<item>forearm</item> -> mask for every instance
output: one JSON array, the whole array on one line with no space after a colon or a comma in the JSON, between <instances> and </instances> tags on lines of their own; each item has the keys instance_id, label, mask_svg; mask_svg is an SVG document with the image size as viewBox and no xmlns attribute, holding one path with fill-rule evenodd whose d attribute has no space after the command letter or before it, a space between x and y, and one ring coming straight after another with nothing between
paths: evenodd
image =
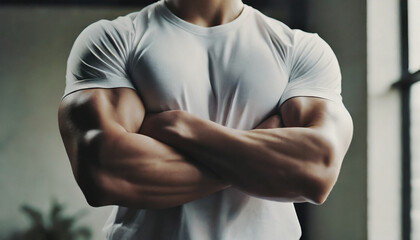
<instances>
[{"instance_id":1,"label":"forearm","mask_svg":"<svg viewBox=\"0 0 420 240\"><path fill-rule=\"evenodd\" d=\"M318 193L324 191L320 176L330 176L328 172L331 163L329 154L322 150L324 145L311 129L295 128L290 128L263 130L243 131L222 128L218 126L207 127L201 126L200 134L189 136L178 141L174 146L183 150L188 149L187 153L195 157L200 156L204 164L211 168L234 185L252 194L262 197L273 198L284 201L311 201L317 198Z\"/></svg>"},{"instance_id":2,"label":"forearm","mask_svg":"<svg viewBox=\"0 0 420 240\"><path fill-rule=\"evenodd\" d=\"M91 139L88 149L90 153L85 155L93 159L99 159L95 162L85 160L85 165L78 169L92 169L91 174L84 174L93 177L86 179L85 195L92 195L91 191L96 195L91 198L94 205L119 205L140 208L166 208L175 206L198 199L227 187L218 177L204 167L200 167L198 163L194 164L172 148L154 139L143 135L132 133L123 133L119 135L105 136L99 134ZM91 152L96 152L98 156L92 156Z\"/></svg>"},{"instance_id":3,"label":"forearm","mask_svg":"<svg viewBox=\"0 0 420 240\"><path fill-rule=\"evenodd\" d=\"M117 205L139 208L165 208L175 206L198 199L227 187L220 179L205 167L200 167L198 161L191 162L183 155L166 145L154 139L137 133L144 119L145 109L141 100L134 90L126 88L103 89L98 88L77 91L67 96L60 104L58 115L59 128L76 180L88 201L92 206Z\"/></svg>"},{"instance_id":4,"label":"forearm","mask_svg":"<svg viewBox=\"0 0 420 240\"><path fill-rule=\"evenodd\" d=\"M335 174L330 174L331 168L336 166L331 166L330 153L324 151L326 142L322 140L315 130L308 128L292 128L258 129L250 131L245 131L227 128L218 124L189 115L186 120L179 121L173 126L169 126L158 131L146 132L150 135L193 157L216 172L233 185L247 192L261 197L274 198L285 201L307 201L311 199L316 199L322 185L320 176L330 176L334 178Z\"/></svg>"}]
</instances>

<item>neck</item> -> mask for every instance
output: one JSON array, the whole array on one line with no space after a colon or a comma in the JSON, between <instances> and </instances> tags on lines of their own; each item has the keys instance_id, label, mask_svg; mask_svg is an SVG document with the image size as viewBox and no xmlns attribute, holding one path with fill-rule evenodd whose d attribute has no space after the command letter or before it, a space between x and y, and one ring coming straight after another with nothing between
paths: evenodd
<instances>
[{"instance_id":1,"label":"neck","mask_svg":"<svg viewBox=\"0 0 420 240\"><path fill-rule=\"evenodd\" d=\"M168 7L173 13L184 20L197 25L205 27L210 27L227 23L232 21L239 16L243 8L243 4L241 0L165 0Z\"/></svg>"}]
</instances>

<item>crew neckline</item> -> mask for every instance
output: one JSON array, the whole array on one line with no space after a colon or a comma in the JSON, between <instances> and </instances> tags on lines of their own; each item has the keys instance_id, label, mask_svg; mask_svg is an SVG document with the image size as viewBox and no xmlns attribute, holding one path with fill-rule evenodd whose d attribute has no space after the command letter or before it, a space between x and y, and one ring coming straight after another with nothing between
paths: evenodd
<instances>
[{"instance_id":1,"label":"crew neckline","mask_svg":"<svg viewBox=\"0 0 420 240\"><path fill-rule=\"evenodd\" d=\"M236 18L229 22L223 24L210 27L205 27L194 24L187 21L179 17L172 12L167 6L164 0L159 0L158 5L158 9L165 18L172 23L185 30L195 34L202 35L206 35L206 36L219 34L235 28L241 25L250 11L250 6L244 4L243 10Z\"/></svg>"}]
</instances>

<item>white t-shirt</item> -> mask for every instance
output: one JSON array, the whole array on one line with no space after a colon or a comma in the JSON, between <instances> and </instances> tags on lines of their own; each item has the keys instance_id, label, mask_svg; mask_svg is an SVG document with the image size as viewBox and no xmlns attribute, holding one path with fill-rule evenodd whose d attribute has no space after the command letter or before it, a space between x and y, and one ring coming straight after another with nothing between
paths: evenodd
<instances>
[{"instance_id":1,"label":"white t-shirt","mask_svg":"<svg viewBox=\"0 0 420 240\"><path fill-rule=\"evenodd\" d=\"M81 89L127 87L137 91L148 112L157 112L165 110L180 109L231 128L249 130L254 128L289 98L297 96L309 96L325 98L341 103L341 75L337 60L332 50L318 35L290 29L282 23L264 15L257 10L246 5L240 16L231 22L210 28L201 27L182 20L171 12L162 0L141 10L111 21L103 20L91 24L77 38L70 54L67 67L65 95ZM174 208L157 210L135 209L115 207L105 227L109 239L176 240L255 240L294 240L299 239L301 233L293 204L266 200L250 196L232 187L209 196Z\"/></svg>"}]
</instances>

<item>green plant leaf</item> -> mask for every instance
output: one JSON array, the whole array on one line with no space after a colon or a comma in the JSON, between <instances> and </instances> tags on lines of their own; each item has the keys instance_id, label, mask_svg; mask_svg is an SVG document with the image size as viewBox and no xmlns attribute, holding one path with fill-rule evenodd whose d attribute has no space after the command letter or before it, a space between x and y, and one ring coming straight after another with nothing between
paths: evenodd
<instances>
[{"instance_id":1,"label":"green plant leaf","mask_svg":"<svg viewBox=\"0 0 420 240\"><path fill-rule=\"evenodd\" d=\"M58 221L61 216L61 212L64 210L64 206L58 203L57 200L53 200L53 204L50 211L50 217L51 223Z\"/></svg>"},{"instance_id":2,"label":"green plant leaf","mask_svg":"<svg viewBox=\"0 0 420 240\"><path fill-rule=\"evenodd\" d=\"M21 209L30 219L32 223L32 226L24 232L15 236L21 236L21 240L88 240L91 238L92 234L91 230L86 227L75 227L76 223L82 216L86 215L86 211L81 210L71 216L67 216L63 213L65 207L54 199L48 214L45 215L45 220L42 213L37 209L27 205L23 205Z\"/></svg>"},{"instance_id":3,"label":"green plant leaf","mask_svg":"<svg viewBox=\"0 0 420 240\"><path fill-rule=\"evenodd\" d=\"M21 208L22 211L29 217L31 221L34 226L40 226L45 227L42 215L40 211L32 207L27 205L23 205Z\"/></svg>"}]
</instances>

